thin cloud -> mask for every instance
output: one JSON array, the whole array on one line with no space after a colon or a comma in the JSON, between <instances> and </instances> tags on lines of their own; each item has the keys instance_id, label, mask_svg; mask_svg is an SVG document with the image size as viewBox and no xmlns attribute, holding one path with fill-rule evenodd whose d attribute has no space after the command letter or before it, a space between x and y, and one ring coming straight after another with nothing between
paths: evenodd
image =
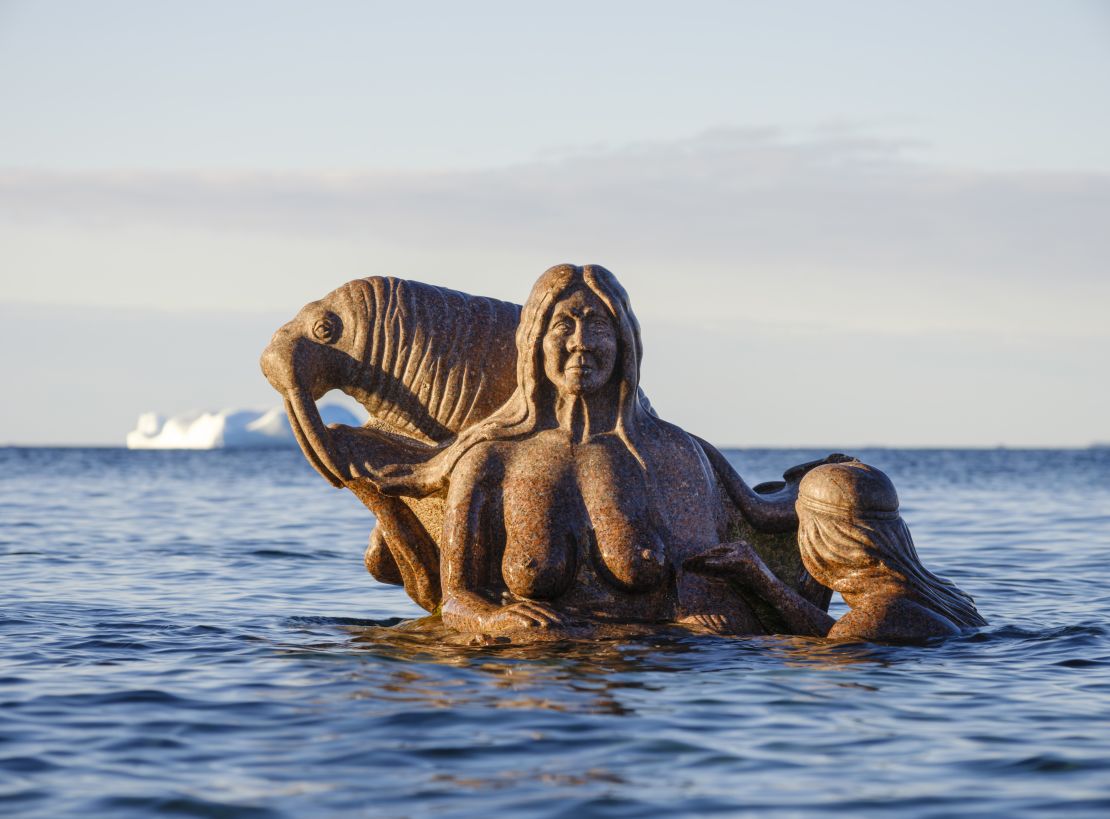
<instances>
[{"instance_id":1,"label":"thin cloud","mask_svg":"<svg viewBox=\"0 0 1110 819\"><path fill-rule=\"evenodd\" d=\"M909 159L900 145L844 135L790 142L769 131L718 130L687 140L589 152L498 169L452 173L169 173L0 171L0 223L106 228L143 225L378 238L401 244L424 245L431 241L469 251L492 247L511 252L550 245L554 235L570 246L596 243L600 236L617 256L650 257L667 263L848 271L890 271L896 275L978 276L1003 281L1051 276L1078 283L1102 280L1110 254L1110 235L1102 223L1110 209L1110 174L988 173L931 166Z\"/></svg>"},{"instance_id":2,"label":"thin cloud","mask_svg":"<svg viewBox=\"0 0 1110 819\"><path fill-rule=\"evenodd\" d=\"M303 304L353 276L386 271L519 302L542 267L567 259L610 264L630 290L645 332L645 387L664 416L722 443L1081 444L1103 437L1107 388L1101 370L1110 342L1105 316L1110 237L1101 225L1110 209L1110 177L1104 174L990 173L939 167L914 160L904 146L837 134L792 142L770 131L717 131L683 141L594 150L509 167L464 173L70 173L18 170L0 171L1 264L20 273L21 298L47 304L0 309L7 349L34 344L13 362L13 381L43 403L15 402L3 420L15 441L120 440L140 410L175 412L194 406L265 406L273 397L255 362L271 331ZM276 311L265 316L113 311L123 300L173 311L237 308ZM91 396L71 420L73 392Z\"/></svg>"}]
</instances>

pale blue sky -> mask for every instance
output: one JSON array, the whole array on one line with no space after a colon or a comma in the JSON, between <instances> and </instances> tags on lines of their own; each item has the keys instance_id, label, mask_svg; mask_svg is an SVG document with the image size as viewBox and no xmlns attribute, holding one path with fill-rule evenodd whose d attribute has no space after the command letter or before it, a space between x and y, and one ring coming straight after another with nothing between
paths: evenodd
<instances>
[{"instance_id":1,"label":"pale blue sky","mask_svg":"<svg viewBox=\"0 0 1110 819\"><path fill-rule=\"evenodd\" d=\"M605 263L626 283L645 327L645 386L665 416L722 444L1080 445L1110 438L1110 321L1110 2L688 2L684 3L0 2L0 340L5 369L27 398L0 409L0 443L118 442L141 411L269 405L275 398L256 370L267 332L303 304L355 276L390 273L519 301L545 266L564 261Z\"/></svg>"},{"instance_id":2,"label":"pale blue sky","mask_svg":"<svg viewBox=\"0 0 1110 819\"><path fill-rule=\"evenodd\" d=\"M0 93L4 100L3 156L6 165L78 168L476 168L525 161L561 149L688 137L711 128L755 125L799 129L845 126L916 143L923 158L983 168L1110 170L1110 94L1110 4L1102 1L813 2L438 2L117 2L8 2L0 3Z\"/></svg>"}]
</instances>

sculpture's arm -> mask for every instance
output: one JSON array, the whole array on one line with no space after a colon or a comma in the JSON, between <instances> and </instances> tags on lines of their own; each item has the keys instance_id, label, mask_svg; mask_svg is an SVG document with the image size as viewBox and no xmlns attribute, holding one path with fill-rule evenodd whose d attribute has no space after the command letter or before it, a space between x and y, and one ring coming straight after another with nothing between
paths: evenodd
<instances>
[{"instance_id":1,"label":"sculpture's arm","mask_svg":"<svg viewBox=\"0 0 1110 819\"><path fill-rule=\"evenodd\" d=\"M374 514L377 520L376 533L380 548L385 549L406 591L415 602L429 612L435 612L441 601L440 566L438 548L420 520L401 499L384 495L368 480L359 479L348 481L347 486Z\"/></svg>"},{"instance_id":2,"label":"sculpture's arm","mask_svg":"<svg viewBox=\"0 0 1110 819\"><path fill-rule=\"evenodd\" d=\"M463 631L481 630L482 621L496 609L496 605L481 593L483 575L488 578L488 544L482 534L482 513L487 501L485 490L470 472L465 458L453 476L446 503L443 536L441 540L441 578L443 595L442 614L445 624Z\"/></svg>"},{"instance_id":3,"label":"sculpture's arm","mask_svg":"<svg viewBox=\"0 0 1110 819\"><path fill-rule=\"evenodd\" d=\"M411 491L398 491L397 485L407 485L404 480L396 480L397 475L406 476L414 465L426 462L439 451L436 446L415 440L371 419L362 428L333 423L328 429L336 463L344 473L344 481L367 479L385 494L421 497L432 492L435 487L417 487L413 481Z\"/></svg>"},{"instance_id":4,"label":"sculpture's arm","mask_svg":"<svg viewBox=\"0 0 1110 819\"><path fill-rule=\"evenodd\" d=\"M546 628L564 623L564 618L546 605L528 600L504 604L495 598L499 590L490 587L489 579L500 575L500 566L493 566L495 552L488 541L487 516L490 504L488 483L491 464L482 447L477 447L460 460L452 474L446 505L441 560L443 602L441 610L444 623L454 629L471 632L492 631L508 631L526 628Z\"/></svg>"},{"instance_id":5,"label":"sculpture's arm","mask_svg":"<svg viewBox=\"0 0 1110 819\"><path fill-rule=\"evenodd\" d=\"M748 522L759 531L770 532L790 531L797 528L798 520L794 507L796 496L796 484L794 492L777 493L769 498L761 495L748 486L723 455L713 446L697 436L692 436L703 449L724 489Z\"/></svg>"},{"instance_id":6,"label":"sculpture's arm","mask_svg":"<svg viewBox=\"0 0 1110 819\"><path fill-rule=\"evenodd\" d=\"M766 602L782 615L792 633L809 636L826 636L836 621L830 616L783 582L769 569L750 544L742 541L720 545L685 560L685 568L696 572L724 577L750 591Z\"/></svg>"},{"instance_id":7,"label":"sculpture's arm","mask_svg":"<svg viewBox=\"0 0 1110 819\"><path fill-rule=\"evenodd\" d=\"M762 494L749 487L719 450L697 436L692 436L704 451L727 494L747 521L759 532L783 532L795 530L799 524L795 508L799 484L804 475L819 465L854 460L849 456L839 453L830 454L826 458L804 463L790 468L784 473L785 485L779 490L769 494Z\"/></svg>"}]
</instances>

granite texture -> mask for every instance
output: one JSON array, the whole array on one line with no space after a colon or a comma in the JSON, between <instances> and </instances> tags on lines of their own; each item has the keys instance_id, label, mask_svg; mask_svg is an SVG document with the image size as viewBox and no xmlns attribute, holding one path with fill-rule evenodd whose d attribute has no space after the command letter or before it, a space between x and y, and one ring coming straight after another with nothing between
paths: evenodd
<instances>
[{"instance_id":1,"label":"granite texture","mask_svg":"<svg viewBox=\"0 0 1110 819\"><path fill-rule=\"evenodd\" d=\"M528 641L599 635L627 625L649 628L671 626L731 634L828 634L833 623L826 613L832 588L840 590L836 561L817 561L826 539L799 550L797 496L811 474L826 475L852 461L840 455L791 468L778 483L751 489L713 446L658 417L638 385L643 344L627 293L611 273L599 266L558 265L541 275L524 306L391 278L356 279L306 307L276 333L262 357L263 372L285 400L291 423L307 459L328 482L353 491L377 518L365 556L366 569L381 582L403 584L410 597L463 639ZM324 426L314 402L333 388L358 399L371 416L363 427ZM907 603L892 604L871 619L908 620ZM853 613L879 604L861 592ZM845 496L824 502L864 508Z\"/></svg>"},{"instance_id":2,"label":"granite texture","mask_svg":"<svg viewBox=\"0 0 1110 819\"><path fill-rule=\"evenodd\" d=\"M352 474L349 463L339 466L348 441L379 448L379 457L387 462L392 451L401 459L410 450L451 440L459 431L484 418L505 401L514 386L514 335L520 312L519 305L384 276L351 281L301 309L295 317L276 332L262 356L262 371L284 400L293 430L309 462L331 485L349 488L378 519L365 554L365 566L378 581L403 585L414 600L429 612L437 609L441 601L438 539L443 520L443 498L416 499L384 496L372 481ZM335 388L355 398L370 414L364 430L347 427L328 429L321 420L315 401Z\"/></svg>"},{"instance_id":3,"label":"granite texture","mask_svg":"<svg viewBox=\"0 0 1110 819\"><path fill-rule=\"evenodd\" d=\"M687 568L727 579L739 589L756 596L784 618L788 633L888 642L913 642L952 635L984 625L971 597L947 580L931 573L921 563L908 528L899 513L899 500L893 484L883 472L858 460L850 459L818 466L801 479L797 501L799 554L807 572L818 584L840 593L851 610L838 621L782 583L752 546L743 540L717 546L687 561Z\"/></svg>"}]
</instances>

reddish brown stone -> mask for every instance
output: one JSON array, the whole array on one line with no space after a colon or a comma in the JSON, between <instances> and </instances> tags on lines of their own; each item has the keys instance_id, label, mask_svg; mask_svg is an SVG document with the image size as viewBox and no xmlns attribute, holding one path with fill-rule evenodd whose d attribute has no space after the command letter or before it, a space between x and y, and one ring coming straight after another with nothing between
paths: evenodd
<instances>
[{"instance_id":1,"label":"reddish brown stone","mask_svg":"<svg viewBox=\"0 0 1110 819\"><path fill-rule=\"evenodd\" d=\"M403 583L410 596L429 611L441 611L445 624L461 632L550 638L598 633L614 624L680 624L723 633L828 632L828 591L803 569L795 537L797 484L819 461L791 469L770 493L753 492L715 448L656 416L638 386L643 343L627 295L613 275L599 266L559 265L541 276L524 307L401 280L373 278L352 282L307 307L276 333L262 360L263 371L285 399L295 433L310 463L332 484L353 490L378 519L365 558L367 569L382 582ZM336 387L358 399L371 415L362 428L322 425L314 401Z\"/></svg>"},{"instance_id":2,"label":"reddish brown stone","mask_svg":"<svg viewBox=\"0 0 1110 819\"><path fill-rule=\"evenodd\" d=\"M921 564L907 526L899 514L898 495L886 474L855 459L818 466L802 478L797 502L800 554L806 569L817 582L840 593L851 610L837 622L779 581L748 543L741 541L716 547L686 562L689 568L726 578L764 600L784 616L792 633L847 639L904 642L951 635L986 624L969 596L950 582L931 573Z\"/></svg>"}]
</instances>

